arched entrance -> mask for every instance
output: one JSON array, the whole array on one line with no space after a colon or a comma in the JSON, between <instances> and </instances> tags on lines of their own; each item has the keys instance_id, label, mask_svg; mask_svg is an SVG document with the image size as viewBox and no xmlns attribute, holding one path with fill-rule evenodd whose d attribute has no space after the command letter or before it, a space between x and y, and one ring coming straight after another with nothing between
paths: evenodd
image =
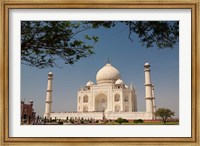
<instances>
[{"instance_id":1,"label":"arched entrance","mask_svg":"<svg viewBox=\"0 0 200 146\"><path fill-rule=\"evenodd\" d=\"M120 105L115 105L115 112L120 112Z\"/></svg>"},{"instance_id":2,"label":"arched entrance","mask_svg":"<svg viewBox=\"0 0 200 146\"><path fill-rule=\"evenodd\" d=\"M106 110L107 108L107 96L104 94L101 93L99 94L95 97L95 111L100 112L102 112Z\"/></svg>"},{"instance_id":3,"label":"arched entrance","mask_svg":"<svg viewBox=\"0 0 200 146\"><path fill-rule=\"evenodd\" d=\"M88 106L84 106L83 108L83 112L88 112Z\"/></svg>"}]
</instances>

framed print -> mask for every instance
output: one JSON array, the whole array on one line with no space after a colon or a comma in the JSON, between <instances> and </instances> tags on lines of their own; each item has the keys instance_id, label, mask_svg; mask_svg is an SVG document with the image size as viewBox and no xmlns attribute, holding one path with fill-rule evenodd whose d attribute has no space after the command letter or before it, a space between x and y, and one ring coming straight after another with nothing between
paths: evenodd
<instances>
[{"instance_id":1,"label":"framed print","mask_svg":"<svg viewBox=\"0 0 200 146\"><path fill-rule=\"evenodd\" d=\"M55 2L49 1L33 1L25 2L17 1L1 1L2 22L1 33L1 93L1 126L2 132L1 139L2 145L10 145L23 144L27 145L57 144L69 145L73 144L82 145L92 145L96 144L103 145L128 144L143 145L149 144L156 145L185 145L199 145L199 108L198 75L199 69L198 65L199 59L199 1L166 1L162 2L144 1L139 2L133 1L100 1L96 2L86 1L59 1Z\"/></svg>"}]
</instances>

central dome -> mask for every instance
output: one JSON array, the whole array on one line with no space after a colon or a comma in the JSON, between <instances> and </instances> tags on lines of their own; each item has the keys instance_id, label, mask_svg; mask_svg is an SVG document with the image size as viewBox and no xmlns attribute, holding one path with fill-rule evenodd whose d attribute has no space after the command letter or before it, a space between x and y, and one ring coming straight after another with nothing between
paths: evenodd
<instances>
[{"instance_id":1,"label":"central dome","mask_svg":"<svg viewBox=\"0 0 200 146\"><path fill-rule=\"evenodd\" d=\"M114 82L120 78L120 74L118 70L110 64L108 62L104 67L99 70L96 76L96 78L97 84L104 83L116 83Z\"/></svg>"}]
</instances>

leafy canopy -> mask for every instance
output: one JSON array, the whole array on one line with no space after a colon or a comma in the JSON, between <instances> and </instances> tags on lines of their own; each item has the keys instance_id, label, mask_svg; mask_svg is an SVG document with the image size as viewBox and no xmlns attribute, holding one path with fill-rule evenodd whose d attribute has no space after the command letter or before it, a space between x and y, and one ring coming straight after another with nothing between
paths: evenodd
<instances>
[{"instance_id":1,"label":"leafy canopy","mask_svg":"<svg viewBox=\"0 0 200 146\"><path fill-rule=\"evenodd\" d=\"M174 111L173 113L170 109L164 108L159 108L156 112L155 114L156 116L161 118L164 123L166 123L168 118L172 118L170 117L174 116Z\"/></svg>"},{"instance_id":2,"label":"leafy canopy","mask_svg":"<svg viewBox=\"0 0 200 146\"><path fill-rule=\"evenodd\" d=\"M95 44L98 40L98 37L85 35L84 40L77 39L76 36L83 31L84 31L90 28L78 22L73 22L65 21L67 22L59 21L22 21L21 26L21 59L23 64L40 68L44 68L57 66L56 61L60 59L64 61L65 64L72 64L81 58L86 57L94 53L92 49L94 47L89 43L87 43L87 40L91 41Z\"/></svg>"},{"instance_id":3,"label":"leafy canopy","mask_svg":"<svg viewBox=\"0 0 200 146\"><path fill-rule=\"evenodd\" d=\"M106 28L107 29L115 28L116 25L121 24L128 28L129 32L127 35L130 40L134 43L131 36L134 33L136 33L142 45L148 48L152 47L155 45L159 48L172 48L178 42L179 36L179 21L173 21L171 22L167 21L21 21L21 58L22 64L39 68L59 67L58 60L62 60L66 64L73 64L80 59L94 54L93 48L95 43L98 42L98 36L92 35L85 35L81 32L85 32L90 29Z\"/></svg>"}]
</instances>

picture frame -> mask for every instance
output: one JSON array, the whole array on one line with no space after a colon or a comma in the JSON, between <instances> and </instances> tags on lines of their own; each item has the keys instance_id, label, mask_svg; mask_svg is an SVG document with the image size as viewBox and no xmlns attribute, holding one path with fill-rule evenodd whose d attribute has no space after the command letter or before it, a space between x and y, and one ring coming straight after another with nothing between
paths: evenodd
<instances>
[{"instance_id":1,"label":"picture frame","mask_svg":"<svg viewBox=\"0 0 200 146\"><path fill-rule=\"evenodd\" d=\"M1 3L1 44L1 48L0 52L1 58L0 65L1 63L0 87L1 99L1 114L0 118L1 122L1 141L2 145L9 145L24 144L28 145L35 144L39 145L50 144L57 144L70 145L74 144L79 145L119 145L124 144L144 145L148 144L157 145L183 145L187 143L189 145L199 145L199 113L200 109L198 105L199 105L199 75L198 77L199 69L199 41L200 43L199 34L199 15L200 11L199 6L199 1L191 1L189 2L185 0L177 1L160 1L156 2L152 1L125 1L121 2L112 0L106 1L101 0L96 2L93 2L89 0L85 1L56 1L56 2L44 0L42 1L37 1L32 0L27 2L15 0L11 1L3 0ZM111 137L103 137L99 138L93 137L78 137L68 138L60 137L46 138L42 137L38 138L34 137L25 138L19 137L9 137L9 60L9 9L37 9L70 9L74 8L81 9L103 9L101 8L110 9L169 9L191 9L192 18L191 22L192 26L191 30L192 38L192 47L192 62L191 67L192 75L191 79L192 83L192 96L191 94L192 102L192 117L191 121L192 123L192 137L161 137L163 138L153 137L140 138L132 137L127 138Z\"/></svg>"}]
</instances>

